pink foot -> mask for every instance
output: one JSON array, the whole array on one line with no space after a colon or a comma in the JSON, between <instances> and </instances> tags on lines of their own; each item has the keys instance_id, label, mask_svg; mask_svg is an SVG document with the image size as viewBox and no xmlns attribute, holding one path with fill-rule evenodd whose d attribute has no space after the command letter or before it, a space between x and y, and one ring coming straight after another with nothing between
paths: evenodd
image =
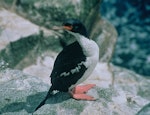
<instances>
[{"instance_id":1,"label":"pink foot","mask_svg":"<svg viewBox=\"0 0 150 115\"><path fill-rule=\"evenodd\" d=\"M79 100L96 100L94 98L85 94L86 92L95 86L97 85L93 84L86 84L88 85L77 86L74 88L73 88L71 92L70 92L73 98Z\"/></svg>"},{"instance_id":2,"label":"pink foot","mask_svg":"<svg viewBox=\"0 0 150 115\"><path fill-rule=\"evenodd\" d=\"M74 87L72 90L73 93L77 94L81 94L85 93L89 90L95 86L97 85L94 84L86 84L88 85L83 85Z\"/></svg>"},{"instance_id":3,"label":"pink foot","mask_svg":"<svg viewBox=\"0 0 150 115\"><path fill-rule=\"evenodd\" d=\"M84 94L74 94L71 96L75 99L79 100L83 100L94 101L95 100L94 97Z\"/></svg>"}]
</instances>

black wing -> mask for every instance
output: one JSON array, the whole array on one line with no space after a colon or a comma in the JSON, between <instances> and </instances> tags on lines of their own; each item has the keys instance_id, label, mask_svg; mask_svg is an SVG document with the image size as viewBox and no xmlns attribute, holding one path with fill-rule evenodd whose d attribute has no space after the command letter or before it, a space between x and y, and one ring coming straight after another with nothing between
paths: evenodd
<instances>
[{"instance_id":1,"label":"black wing","mask_svg":"<svg viewBox=\"0 0 150 115\"><path fill-rule=\"evenodd\" d=\"M50 77L51 77L52 86L54 90L64 91L66 92L71 85L76 83L82 76L86 70L87 69L82 62L84 62L86 61L86 57L83 53L82 49L78 42L75 42L65 47L59 54L56 59L54 64L54 68L53 69ZM75 70L76 66L78 70L79 71L73 72L71 72L71 70Z\"/></svg>"}]
</instances>

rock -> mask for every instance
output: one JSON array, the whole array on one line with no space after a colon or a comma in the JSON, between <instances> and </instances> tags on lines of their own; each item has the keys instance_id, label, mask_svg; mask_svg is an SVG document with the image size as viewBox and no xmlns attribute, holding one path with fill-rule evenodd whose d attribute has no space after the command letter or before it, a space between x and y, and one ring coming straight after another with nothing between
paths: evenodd
<instances>
[{"instance_id":1,"label":"rock","mask_svg":"<svg viewBox=\"0 0 150 115\"><path fill-rule=\"evenodd\" d=\"M28 112L32 110L31 104L32 100L34 102L33 98L28 98L28 96L36 94L38 94L38 92L43 92L47 90L48 86L45 84L44 83L39 89L39 85L40 85L43 83L36 77L28 76L22 73L21 71L15 70L5 69L7 70L0 71L0 82L1 88L0 92L1 96L0 103L0 114L20 114L24 114L28 115L29 114Z\"/></svg>"},{"instance_id":2,"label":"rock","mask_svg":"<svg viewBox=\"0 0 150 115\"><path fill-rule=\"evenodd\" d=\"M117 32L116 30L110 23L103 19L99 20L99 16L96 21L95 19L95 25L93 25L92 31L90 37L94 39L99 46L100 51L99 52L100 62L110 62L113 54L114 52L115 45L117 40Z\"/></svg>"},{"instance_id":3,"label":"rock","mask_svg":"<svg viewBox=\"0 0 150 115\"><path fill-rule=\"evenodd\" d=\"M8 67L12 68L21 69L35 62L36 57L41 52L46 49L47 50L49 49L55 51L60 51L61 48L59 38L56 36L58 35L53 32L55 31L48 30L43 27L40 27L21 17L16 14L9 11L5 9L1 8L0 11L0 30L1 28L0 37L0 61L5 61L8 65Z\"/></svg>"},{"instance_id":4,"label":"rock","mask_svg":"<svg viewBox=\"0 0 150 115\"><path fill-rule=\"evenodd\" d=\"M48 84L50 84L50 82L49 77L53 67L54 63L54 59L50 57L46 56L42 59L39 57L37 60L36 64L29 66L23 69L23 71L24 73L38 77L42 80L44 80L42 81Z\"/></svg>"},{"instance_id":5,"label":"rock","mask_svg":"<svg viewBox=\"0 0 150 115\"><path fill-rule=\"evenodd\" d=\"M17 15L6 10L1 8L0 11L0 42L1 40L0 45L0 50L1 50L7 46L5 45L7 45L11 42L13 42L19 40L20 38L27 37L27 36L39 33L39 27L24 19L18 16Z\"/></svg>"},{"instance_id":6,"label":"rock","mask_svg":"<svg viewBox=\"0 0 150 115\"><path fill-rule=\"evenodd\" d=\"M150 113L150 103L149 103L143 107L137 114L138 115L149 115Z\"/></svg>"},{"instance_id":7,"label":"rock","mask_svg":"<svg viewBox=\"0 0 150 115\"><path fill-rule=\"evenodd\" d=\"M61 92L57 93L46 101L46 104L34 113L36 115L44 114L49 115L61 114L63 112L64 115L72 114L73 115L86 115L91 113L94 115L106 115L110 114L127 115L125 114L132 115L138 113L144 107L150 102L150 92L148 89L146 96L144 93L142 94L139 92L143 91L145 86L149 87L150 80L146 79L139 75L131 71L121 68L117 67L113 65L110 66L114 73L115 77L115 83L113 88L111 85L111 73L108 68L107 63L99 63L92 75L83 84L91 83L95 83L96 87L90 90L88 94L93 96L98 99L95 101L80 101L72 99L67 93L63 93ZM32 112L45 96L50 86L38 78L33 76L27 75L18 70L5 69L0 71L0 85L1 89L0 91L1 95L0 102L0 113L3 115L28 115Z\"/></svg>"}]
</instances>

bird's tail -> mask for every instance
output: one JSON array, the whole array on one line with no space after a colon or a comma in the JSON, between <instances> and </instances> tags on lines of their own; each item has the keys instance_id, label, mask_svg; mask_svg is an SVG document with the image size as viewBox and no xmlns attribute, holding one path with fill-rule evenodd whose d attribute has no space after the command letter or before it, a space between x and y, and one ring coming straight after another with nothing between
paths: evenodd
<instances>
[{"instance_id":1,"label":"bird's tail","mask_svg":"<svg viewBox=\"0 0 150 115\"><path fill-rule=\"evenodd\" d=\"M48 92L44 100L38 105L34 111L34 112L40 108L40 107L44 105L47 99L53 95L52 92L53 92L53 88L51 87Z\"/></svg>"}]
</instances>

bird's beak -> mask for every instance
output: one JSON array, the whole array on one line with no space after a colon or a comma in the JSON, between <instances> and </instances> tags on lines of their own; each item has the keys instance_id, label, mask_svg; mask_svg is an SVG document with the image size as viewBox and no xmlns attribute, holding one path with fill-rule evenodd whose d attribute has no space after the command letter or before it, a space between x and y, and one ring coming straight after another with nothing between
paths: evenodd
<instances>
[{"instance_id":1,"label":"bird's beak","mask_svg":"<svg viewBox=\"0 0 150 115\"><path fill-rule=\"evenodd\" d=\"M58 30L63 30L63 26L53 26L52 29L57 31Z\"/></svg>"},{"instance_id":2,"label":"bird's beak","mask_svg":"<svg viewBox=\"0 0 150 115\"><path fill-rule=\"evenodd\" d=\"M51 29L58 31L56 30L66 30L71 31L73 27L71 26L55 26Z\"/></svg>"},{"instance_id":3,"label":"bird's beak","mask_svg":"<svg viewBox=\"0 0 150 115\"><path fill-rule=\"evenodd\" d=\"M63 29L70 31L74 28L71 26L63 26Z\"/></svg>"}]
</instances>

